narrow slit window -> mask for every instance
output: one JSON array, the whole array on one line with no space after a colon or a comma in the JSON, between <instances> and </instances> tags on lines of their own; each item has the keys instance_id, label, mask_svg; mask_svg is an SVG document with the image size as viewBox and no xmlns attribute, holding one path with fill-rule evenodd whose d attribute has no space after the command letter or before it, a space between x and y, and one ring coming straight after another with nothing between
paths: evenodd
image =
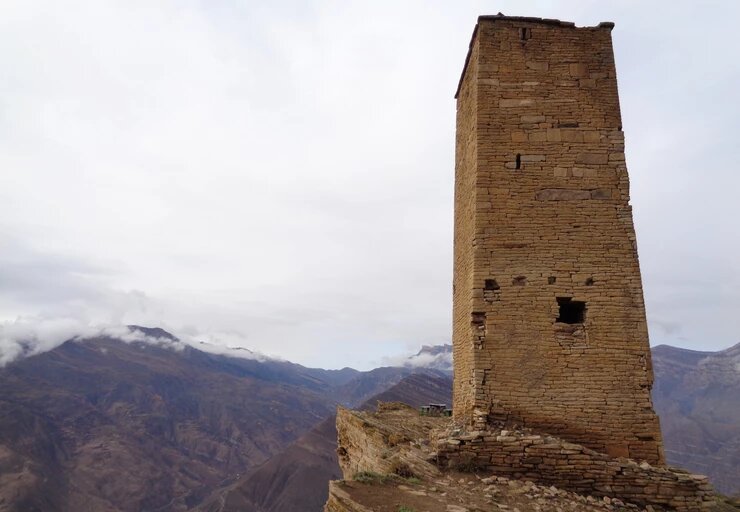
<instances>
[{"instance_id":1,"label":"narrow slit window","mask_svg":"<svg viewBox=\"0 0 740 512\"><path fill-rule=\"evenodd\" d=\"M575 301L570 297L557 297L557 301L559 308L559 315L555 322L569 324L580 324L584 323L586 314L586 303L582 301Z\"/></svg>"},{"instance_id":2,"label":"narrow slit window","mask_svg":"<svg viewBox=\"0 0 740 512\"><path fill-rule=\"evenodd\" d=\"M517 154L515 160L515 169L519 170L520 168L521 170L521 154Z\"/></svg>"},{"instance_id":3,"label":"narrow slit window","mask_svg":"<svg viewBox=\"0 0 740 512\"><path fill-rule=\"evenodd\" d=\"M531 38L531 28L527 28L521 27L523 28L519 28L519 32L520 40L525 41Z\"/></svg>"}]
</instances>

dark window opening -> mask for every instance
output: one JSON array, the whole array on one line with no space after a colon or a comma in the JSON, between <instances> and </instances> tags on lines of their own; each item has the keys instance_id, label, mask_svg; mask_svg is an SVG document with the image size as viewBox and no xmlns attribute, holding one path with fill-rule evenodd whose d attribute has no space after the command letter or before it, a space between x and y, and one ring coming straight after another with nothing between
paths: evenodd
<instances>
[{"instance_id":1,"label":"dark window opening","mask_svg":"<svg viewBox=\"0 0 740 512\"><path fill-rule=\"evenodd\" d=\"M486 279L484 285L484 289L487 290L498 290L501 288L500 287L495 279Z\"/></svg>"},{"instance_id":2,"label":"dark window opening","mask_svg":"<svg viewBox=\"0 0 740 512\"><path fill-rule=\"evenodd\" d=\"M591 277L586 279L585 284L587 286L593 286L595 281L594 281L593 277Z\"/></svg>"},{"instance_id":3,"label":"dark window opening","mask_svg":"<svg viewBox=\"0 0 740 512\"><path fill-rule=\"evenodd\" d=\"M515 163L515 169L521 169L521 154L517 154L516 156Z\"/></svg>"},{"instance_id":4,"label":"dark window opening","mask_svg":"<svg viewBox=\"0 0 740 512\"><path fill-rule=\"evenodd\" d=\"M523 27L519 28L519 34L520 40L525 41L531 38L532 34L531 33L531 28L526 28Z\"/></svg>"},{"instance_id":5,"label":"dark window opening","mask_svg":"<svg viewBox=\"0 0 740 512\"><path fill-rule=\"evenodd\" d=\"M484 312L473 312L471 316L471 324L475 326L482 326L485 324L486 318L486 313Z\"/></svg>"},{"instance_id":6,"label":"dark window opening","mask_svg":"<svg viewBox=\"0 0 740 512\"><path fill-rule=\"evenodd\" d=\"M557 297L557 301L559 308L559 315L555 322L569 324L581 324L585 322L586 308L586 303L582 301L574 301L569 297Z\"/></svg>"},{"instance_id":7,"label":"dark window opening","mask_svg":"<svg viewBox=\"0 0 740 512\"><path fill-rule=\"evenodd\" d=\"M549 276L548 279L548 284L551 285L555 284L556 282L556 277L554 276Z\"/></svg>"},{"instance_id":8,"label":"dark window opening","mask_svg":"<svg viewBox=\"0 0 740 512\"><path fill-rule=\"evenodd\" d=\"M512 284L515 286L523 286L526 284L527 278L524 276L517 276L512 280Z\"/></svg>"}]
</instances>

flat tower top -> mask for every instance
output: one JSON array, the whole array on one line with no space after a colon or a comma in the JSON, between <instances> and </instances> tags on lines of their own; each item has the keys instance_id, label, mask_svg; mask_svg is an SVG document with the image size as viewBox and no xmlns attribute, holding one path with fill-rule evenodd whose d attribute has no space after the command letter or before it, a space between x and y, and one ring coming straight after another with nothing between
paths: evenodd
<instances>
[{"instance_id":1,"label":"flat tower top","mask_svg":"<svg viewBox=\"0 0 740 512\"><path fill-rule=\"evenodd\" d=\"M607 21L601 22L596 26L590 27L576 27L574 22L563 21L556 19L533 17L511 16L506 16L501 13L496 15L480 15L474 28L469 45L468 51L463 68L454 97L457 99L468 66L473 44L476 38L479 24L483 21L508 21L546 25L564 28L609 29L614 29L615 23Z\"/></svg>"}]
</instances>

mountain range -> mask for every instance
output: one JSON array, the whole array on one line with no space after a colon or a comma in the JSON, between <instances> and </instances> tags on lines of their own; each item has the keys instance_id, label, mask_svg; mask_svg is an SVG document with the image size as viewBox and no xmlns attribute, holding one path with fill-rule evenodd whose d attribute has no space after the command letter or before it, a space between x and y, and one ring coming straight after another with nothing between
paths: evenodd
<instances>
[{"instance_id":1,"label":"mountain range","mask_svg":"<svg viewBox=\"0 0 740 512\"><path fill-rule=\"evenodd\" d=\"M127 342L108 337L69 341L48 352L18 360L0 370L0 510L46 511L61 510L120 511L190 510L209 495L275 455L334 412L337 405L357 406L415 371L436 371L407 368L380 368L370 371L313 369L283 361L214 355L181 343L165 331L131 327L149 342Z\"/></svg>"},{"instance_id":2,"label":"mountain range","mask_svg":"<svg viewBox=\"0 0 740 512\"><path fill-rule=\"evenodd\" d=\"M719 491L732 495L740 495L740 343L730 348L717 352L700 352L663 345L653 348L653 364L656 378L653 393L654 406L660 417L667 461L672 464L710 477L710 481Z\"/></svg>"},{"instance_id":3,"label":"mountain range","mask_svg":"<svg viewBox=\"0 0 740 512\"><path fill-rule=\"evenodd\" d=\"M50 351L13 362L0 370L0 511L174 511L195 510L203 512L321 510L327 494L327 480L339 477L333 414L337 405L370 408L379 400L411 403L451 402L451 346L427 347L398 365L362 372L348 368L337 370L314 369L283 361L255 357L247 351L239 357L210 353L181 342L163 330L131 326L131 330L149 341L122 341L106 335L84 340L71 340ZM725 493L740 493L740 345L719 353L696 352L664 346L654 348L654 402L662 420L668 462L710 475L714 484Z\"/></svg>"}]
</instances>

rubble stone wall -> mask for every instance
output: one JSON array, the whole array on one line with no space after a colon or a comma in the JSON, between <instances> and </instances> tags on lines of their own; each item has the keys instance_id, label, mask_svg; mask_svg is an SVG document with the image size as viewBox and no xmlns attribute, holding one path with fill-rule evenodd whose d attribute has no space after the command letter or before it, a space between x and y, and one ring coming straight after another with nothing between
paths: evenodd
<instances>
[{"instance_id":1,"label":"rubble stone wall","mask_svg":"<svg viewBox=\"0 0 740 512\"><path fill-rule=\"evenodd\" d=\"M559 21L492 16L479 18L457 96L453 342L455 371L454 420L481 428L493 420L510 420L614 456L622 456L662 465L664 460L659 422L650 397L653 378L641 281L631 209L610 24L581 28ZM568 304L575 307L574 318L564 318Z\"/></svg>"},{"instance_id":2,"label":"rubble stone wall","mask_svg":"<svg viewBox=\"0 0 740 512\"><path fill-rule=\"evenodd\" d=\"M708 509L715 503L715 494L706 477L701 475L693 475L678 469L665 467L653 467L646 462L638 463L632 460L622 458L616 459L589 449L581 445L571 443L549 436L517 431L494 430L474 432L467 435L450 436L446 432L437 438L437 458L442 467L470 471L489 471L509 478L530 480L587 495L615 497L634 504L645 506L649 505L680 511L694 511Z\"/></svg>"}]
</instances>

